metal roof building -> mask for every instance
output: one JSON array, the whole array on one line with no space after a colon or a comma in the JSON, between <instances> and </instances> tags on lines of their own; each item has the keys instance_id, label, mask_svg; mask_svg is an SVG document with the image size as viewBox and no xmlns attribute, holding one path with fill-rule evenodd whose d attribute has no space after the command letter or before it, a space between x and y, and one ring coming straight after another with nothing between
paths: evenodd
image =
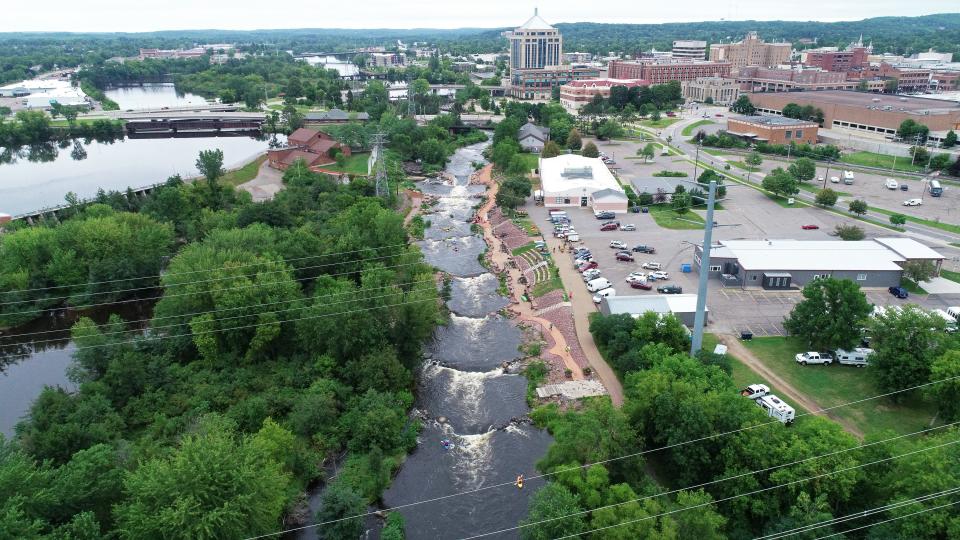
<instances>
[{"instance_id":1,"label":"metal roof building","mask_svg":"<svg viewBox=\"0 0 960 540\"><path fill-rule=\"evenodd\" d=\"M661 314L672 314L676 316L687 326L693 326L696 310L697 294L679 294L677 295L650 295L628 296L615 296L603 298L600 305L600 312L605 315L624 314L629 314L636 318L645 313L651 311ZM705 310L709 313L709 309Z\"/></svg>"}]
</instances>

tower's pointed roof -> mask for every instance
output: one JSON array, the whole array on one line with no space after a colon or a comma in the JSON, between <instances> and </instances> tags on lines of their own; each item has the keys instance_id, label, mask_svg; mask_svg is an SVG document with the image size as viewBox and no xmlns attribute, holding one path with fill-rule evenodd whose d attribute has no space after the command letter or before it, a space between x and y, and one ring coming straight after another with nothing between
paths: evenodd
<instances>
[{"instance_id":1,"label":"tower's pointed roof","mask_svg":"<svg viewBox=\"0 0 960 540\"><path fill-rule=\"evenodd\" d=\"M535 11L533 16L521 26L517 29L530 30L550 30L555 28L541 18L538 14L538 11L535 7Z\"/></svg>"}]
</instances>

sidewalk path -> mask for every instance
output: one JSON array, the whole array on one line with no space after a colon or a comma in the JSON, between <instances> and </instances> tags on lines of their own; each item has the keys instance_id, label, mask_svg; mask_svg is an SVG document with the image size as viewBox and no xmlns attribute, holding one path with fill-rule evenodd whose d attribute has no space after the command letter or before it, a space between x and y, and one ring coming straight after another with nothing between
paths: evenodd
<instances>
[{"instance_id":1,"label":"sidewalk path","mask_svg":"<svg viewBox=\"0 0 960 540\"><path fill-rule=\"evenodd\" d=\"M282 179L284 173L269 166L269 160L265 159L260 165L257 176L253 179L237 186L237 189L243 190L250 193L254 202L261 202L272 199L284 187Z\"/></svg>"},{"instance_id":2,"label":"sidewalk path","mask_svg":"<svg viewBox=\"0 0 960 540\"><path fill-rule=\"evenodd\" d=\"M823 411L824 407L798 390L759 360L748 348L744 346L736 336L725 334L718 334L719 340L728 347L728 352L739 359L752 370L774 386L777 394L781 394L798 404L812 414L828 418L836 422L845 430L859 439L864 439L864 433L857 427L844 418L840 418Z\"/></svg>"}]
</instances>

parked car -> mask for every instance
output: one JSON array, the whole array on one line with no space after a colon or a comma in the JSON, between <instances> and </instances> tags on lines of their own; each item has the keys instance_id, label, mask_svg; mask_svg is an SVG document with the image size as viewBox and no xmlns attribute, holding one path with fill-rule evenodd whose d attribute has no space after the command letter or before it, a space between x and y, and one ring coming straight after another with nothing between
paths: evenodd
<instances>
[{"instance_id":1,"label":"parked car","mask_svg":"<svg viewBox=\"0 0 960 540\"><path fill-rule=\"evenodd\" d=\"M626 249L627 246L622 241L616 240L612 240L609 244L610 249L611 248L622 249Z\"/></svg>"},{"instance_id":2,"label":"parked car","mask_svg":"<svg viewBox=\"0 0 960 540\"><path fill-rule=\"evenodd\" d=\"M795 361L802 365L815 364L830 365L832 362L832 356L824 356L817 352L810 352L800 353L795 355Z\"/></svg>"},{"instance_id":3,"label":"parked car","mask_svg":"<svg viewBox=\"0 0 960 540\"><path fill-rule=\"evenodd\" d=\"M588 270L595 269L599 267L598 263L595 261L588 261L590 262L585 263L578 267L578 271L582 273L583 272Z\"/></svg>"},{"instance_id":4,"label":"parked car","mask_svg":"<svg viewBox=\"0 0 960 540\"><path fill-rule=\"evenodd\" d=\"M613 231L618 230L618 225L614 223L610 223L603 225L600 230L603 231Z\"/></svg>"},{"instance_id":5,"label":"parked car","mask_svg":"<svg viewBox=\"0 0 960 540\"><path fill-rule=\"evenodd\" d=\"M606 298L616 296L616 292L614 288L610 287L611 288L604 289L598 292L594 295L592 299L595 304L600 304L603 298Z\"/></svg>"},{"instance_id":6,"label":"parked car","mask_svg":"<svg viewBox=\"0 0 960 540\"><path fill-rule=\"evenodd\" d=\"M645 290L652 290L652 285L644 281L631 281L630 284L631 288Z\"/></svg>"},{"instance_id":7,"label":"parked car","mask_svg":"<svg viewBox=\"0 0 960 540\"><path fill-rule=\"evenodd\" d=\"M623 231L636 231L636 225L634 224L625 224L620 226L620 230Z\"/></svg>"},{"instance_id":8,"label":"parked car","mask_svg":"<svg viewBox=\"0 0 960 540\"><path fill-rule=\"evenodd\" d=\"M626 278L626 282L631 283L635 281L646 281L647 277L646 273L636 271L629 274Z\"/></svg>"},{"instance_id":9,"label":"parked car","mask_svg":"<svg viewBox=\"0 0 960 540\"><path fill-rule=\"evenodd\" d=\"M908 184L904 183L902 185L901 183L899 189L902 191L908 191L909 189L909 188Z\"/></svg>"},{"instance_id":10,"label":"parked car","mask_svg":"<svg viewBox=\"0 0 960 540\"><path fill-rule=\"evenodd\" d=\"M649 278L657 280L665 280L669 279L669 273L664 271L655 271L650 274Z\"/></svg>"},{"instance_id":11,"label":"parked car","mask_svg":"<svg viewBox=\"0 0 960 540\"><path fill-rule=\"evenodd\" d=\"M905 299L909 297L909 293L905 288L898 286L894 286L888 288L889 293L897 298L901 299Z\"/></svg>"},{"instance_id":12,"label":"parked car","mask_svg":"<svg viewBox=\"0 0 960 540\"><path fill-rule=\"evenodd\" d=\"M914 199L909 199L903 202L903 206L921 206L922 204L922 200L918 198L912 198Z\"/></svg>"},{"instance_id":13,"label":"parked car","mask_svg":"<svg viewBox=\"0 0 960 540\"><path fill-rule=\"evenodd\" d=\"M815 224L807 224L802 226L803 231L804 230L817 230L821 227Z\"/></svg>"},{"instance_id":14,"label":"parked car","mask_svg":"<svg viewBox=\"0 0 960 540\"><path fill-rule=\"evenodd\" d=\"M677 285L668 285L662 286L657 288L657 291L662 294L682 294L682 287Z\"/></svg>"},{"instance_id":15,"label":"parked car","mask_svg":"<svg viewBox=\"0 0 960 540\"><path fill-rule=\"evenodd\" d=\"M601 276L601 272L597 269L590 269L583 272L582 277L585 283L598 278Z\"/></svg>"},{"instance_id":16,"label":"parked car","mask_svg":"<svg viewBox=\"0 0 960 540\"><path fill-rule=\"evenodd\" d=\"M830 182L835 184L839 184L840 182L840 178L836 176L831 176L830 178Z\"/></svg>"},{"instance_id":17,"label":"parked car","mask_svg":"<svg viewBox=\"0 0 960 540\"><path fill-rule=\"evenodd\" d=\"M899 188L899 184L896 180L891 178L887 178L885 182L885 187L890 190L896 190Z\"/></svg>"},{"instance_id":18,"label":"parked car","mask_svg":"<svg viewBox=\"0 0 960 540\"><path fill-rule=\"evenodd\" d=\"M595 212L595 217L599 220L606 220L615 218L615 213L607 211L603 211L599 212Z\"/></svg>"},{"instance_id":19,"label":"parked car","mask_svg":"<svg viewBox=\"0 0 960 540\"><path fill-rule=\"evenodd\" d=\"M662 269L662 265L660 263L656 262L646 262L641 265L642 268L650 270L660 270Z\"/></svg>"},{"instance_id":20,"label":"parked car","mask_svg":"<svg viewBox=\"0 0 960 540\"><path fill-rule=\"evenodd\" d=\"M625 252L618 252L616 255L616 260L626 262L633 262L636 260L631 253Z\"/></svg>"},{"instance_id":21,"label":"parked car","mask_svg":"<svg viewBox=\"0 0 960 540\"><path fill-rule=\"evenodd\" d=\"M647 254L654 254L656 249L651 246L640 244L632 248L632 251Z\"/></svg>"},{"instance_id":22,"label":"parked car","mask_svg":"<svg viewBox=\"0 0 960 540\"><path fill-rule=\"evenodd\" d=\"M612 283L608 279L601 277L592 280L587 283L587 290L590 292L595 292L611 287Z\"/></svg>"}]
</instances>

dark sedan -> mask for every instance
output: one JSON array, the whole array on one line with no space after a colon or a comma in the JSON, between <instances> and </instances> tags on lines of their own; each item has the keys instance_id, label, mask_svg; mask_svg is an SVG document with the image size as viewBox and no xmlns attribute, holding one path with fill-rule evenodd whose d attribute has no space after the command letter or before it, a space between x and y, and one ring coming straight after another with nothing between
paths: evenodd
<instances>
[{"instance_id":1,"label":"dark sedan","mask_svg":"<svg viewBox=\"0 0 960 540\"><path fill-rule=\"evenodd\" d=\"M652 285L646 282L636 281L631 281L630 284L631 288L645 290L652 290Z\"/></svg>"},{"instance_id":2,"label":"dark sedan","mask_svg":"<svg viewBox=\"0 0 960 540\"><path fill-rule=\"evenodd\" d=\"M616 255L616 259L619 261L630 262L634 262L635 258L631 254L627 252L618 252Z\"/></svg>"},{"instance_id":3,"label":"dark sedan","mask_svg":"<svg viewBox=\"0 0 960 540\"><path fill-rule=\"evenodd\" d=\"M895 287L889 287L888 290L892 295L900 299L905 299L909 297L909 293L906 289L902 287L897 286Z\"/></svg>"},{"instance_id":4,"label":"dark sedan","mask_svg":"<svg viewBox=\"0 0 960 540\"><path fill-rule=\"evenodd\" d=\"M654 254L656 249L651 246L643 245L638 245L634 247L633 246L632 251L647 254Z\"/></svg>"},{"instance_id":5,"label":"dark sedan","mask_svg":"<svg viewBox=\"0 0 960 540\"><path fill-rule=\"evenodd\" d=\"M657 292L664 294L682 294L682 287L675 285L666 285L657 288Z\"/></svg>"}]
</instances>

